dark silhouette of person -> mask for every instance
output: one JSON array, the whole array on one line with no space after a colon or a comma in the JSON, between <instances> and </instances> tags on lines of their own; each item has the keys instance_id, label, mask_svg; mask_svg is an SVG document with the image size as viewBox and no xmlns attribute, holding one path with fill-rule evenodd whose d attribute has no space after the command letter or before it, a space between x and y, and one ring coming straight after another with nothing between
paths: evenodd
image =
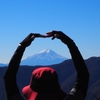
<instances>
[{"instance_id":1,"label":"dark silhouette of person","mask_svg":"<svg viewBox=\"0 0 100 100\"><path fill-rule=\"evenodd\" d=\"M87 92L89 79L89 73L87 67L79 50L75 43L72 39L62 32L60 31L51 31L53 32L48 32L47 35L44 36L39 34L34 34L32 33L30 34L20 43L10 61L7 69L4 76L5 90L6 90L7 100L85 100ZM32 72L31 81L30 79L30 84L27 86L23 87L22 91L22 95L21 92L20 92L16 82L16 76L20 63L21 59L26 48L27 47L31 44L34 39L38 37L52 37L52 40L56 38L61 40L69 49L72 59L74 63L77 74L77 77L73 87L72 88L69 94L67 94L62 90L60 85L59 84L58 80L58 76L56 72L53 68L51 68L48 66L37 68Z\"/></svg>"}]
</instances>

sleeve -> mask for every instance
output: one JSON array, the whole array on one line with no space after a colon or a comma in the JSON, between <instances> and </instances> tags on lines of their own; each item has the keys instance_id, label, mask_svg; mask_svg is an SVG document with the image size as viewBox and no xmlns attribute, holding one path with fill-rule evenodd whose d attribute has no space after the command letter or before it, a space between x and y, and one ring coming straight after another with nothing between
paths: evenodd
<instances>
[{"instance_id":1,"label":"sleeve","mask_svg":"<svg viewBox=\"0 0 100 100\"><path fill-rule=\"evenodd\" d=\"M19 66L21 59L25 49L25 47L19 46L18 46L11 59L8 65L8 67L4 76L5 90L6 90L7 100L11 100L12 97L16 94L20 94L16 81L16 76Z\"/></svg>"},{"instance_id":2,"label":"sleeve","mask_svg":"<svg viewBox=\"0 0 100 100\"><path fill-rule=\"evenodd\" d=\"M82 95L80 94L84 95L80 97L84 98L83 97L85 98L86 96L88 86L89 78L89 73L86 65L80 52L78 49L78 48L73 41L68 42L66 43L66 40L64 40L65 44L68 44L67 45L71 54L72 59L77 73L77 78L75 83L71 91L70 90L69 98L70 96L74 97L78 95L78 94ZM76 100L80 100L82 99L78 99ZM71 100L73 100L72 98ZM82 100L84 100L83 98Z\"/></svg>"},{"instance_id":3,"label":"sleeve","mask_svg":"<svg viewBox=\"0 0 100 100\"><path fill-rule=\"evenodd\" d=\"M67 94L67 97L63 100L85 100L85 98L82 92L79 90L75 88L73 88L70 92L68 96Z\"/></svg>"}]
</instances>

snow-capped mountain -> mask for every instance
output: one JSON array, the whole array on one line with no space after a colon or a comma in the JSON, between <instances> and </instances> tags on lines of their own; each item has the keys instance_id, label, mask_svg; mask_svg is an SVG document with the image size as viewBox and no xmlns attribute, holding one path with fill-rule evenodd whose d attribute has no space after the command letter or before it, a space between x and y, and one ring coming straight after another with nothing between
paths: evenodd
<instances>
[{"instance_id":1,"label":"snow-capped mountain","mask_svg":"<svg viewBox=\"0 0 100 100\"><path fill-rule=\"evenodd\" d=\"M63 61L69 59L58 54L52 50L50 49L45 49L47 50L42 50L42 51L32 56L28 57L25 59L21 61L21 65L48 65L57 64L63 62Z\"/></svg>"}]
</instances>

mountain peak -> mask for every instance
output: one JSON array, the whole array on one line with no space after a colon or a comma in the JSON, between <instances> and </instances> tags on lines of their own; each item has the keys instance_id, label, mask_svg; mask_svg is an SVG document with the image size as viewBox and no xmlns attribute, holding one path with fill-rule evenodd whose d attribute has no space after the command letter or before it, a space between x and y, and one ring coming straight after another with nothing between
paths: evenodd
<instances>
[{"instance_id":1,"label":"mountain peak","mask_svg":"<svg viewBox=\"0 0 100 100\"><path fill-rule=\"evenodd\" d=\"M62 56L58 54L54 51L50 49L45 49L36 54L32 56L28 57L25 59L21 61L21 65L48 65L60 63L68 59L68 58Z\"/></svg>"},{"instance_id":2,"label":"mountain peak","mask_svg":"<svg viewBox=\"0 0 100 100\"><path fill-rule=\"evenodd\" d=\"M39 52L40 53L44 53L44 52L48 53L53 50L49 49L46 49Z\"/></svg>"}]
</instances>

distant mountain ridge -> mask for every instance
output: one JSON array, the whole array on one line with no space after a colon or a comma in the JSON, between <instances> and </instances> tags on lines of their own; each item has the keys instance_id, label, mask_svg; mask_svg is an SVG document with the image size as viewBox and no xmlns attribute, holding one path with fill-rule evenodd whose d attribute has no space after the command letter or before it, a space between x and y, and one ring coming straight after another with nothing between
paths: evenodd
<instances>
[{"instance_id":1,"label":"distant mountain ridge","mask_svg":"<svg viewBox=\"0 0 100 100\"><path fill-rule=\"evenodd\" d=\"M0 63L0 66L7 66L7 64Z\"/></svg>"},{"instance_id":2,"label":"distant mountain ridge","mask_svg":"<svg viewBox=\"0 0 100 100\"><path fill-rule=\"evenodd\" d=\"M62 61L69 59L67 58L62 56L50 49L46 49L44 50L43 50L36 54L32 56L25 58L27 59L22 60L20 65L34 65L32 66L39 65L50 65L59 63L64 62Z\"/></svg>"},{"instance_id":3,"label":"distant mountain ridge","mask_svg":"<svg viewBox=\"0 0 100 100\"><path fill-rule=\"evenodd\" d=\"M84 100L97 100L94 95L96 95L98 98L100 95L100 57L92 57L87 59L86 58L85 62L89 71L90 75L89 85L87 94L87 98ZM69 59L62 62L63 63L56 64L49 66L55 69L57 73L59 78L59 82L61 86L61 87L66 93L70 93L69 92L71 89L75 81L76 77L76 73L72 59ZM22 87L28 85L30 82L30 77L33 70L38 67L42 67L40 66L20 66L19 68L18 75L17 73L18 80L17 80L20 91L21 91ZM7 68L8 67L0 67L0 100L6 100L5 94L5 90L4 85L3 76Z\"/></svg>"}]
</instances>

